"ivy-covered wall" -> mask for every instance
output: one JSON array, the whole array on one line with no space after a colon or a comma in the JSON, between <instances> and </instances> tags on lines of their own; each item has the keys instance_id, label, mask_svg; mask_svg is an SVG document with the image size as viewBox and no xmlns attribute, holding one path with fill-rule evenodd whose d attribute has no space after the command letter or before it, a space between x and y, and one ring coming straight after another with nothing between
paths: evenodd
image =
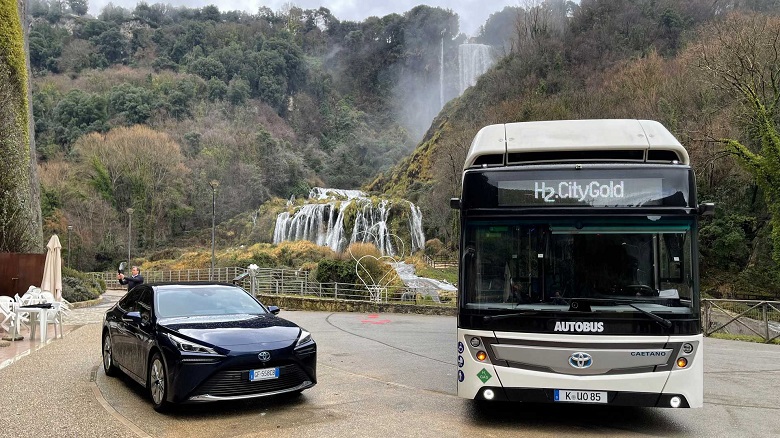
<instances>
[{"instance_id":1,"label":"ivy-covered wall","mask_svg":"<svg viewBox=\"0 0 780 438\"><path fill-rule=\"evenodd\" d=\"M41 245L33 239L36 234L32 229L30 186L30 142L28 104L28 83L23 29L16 0L0 0L0 252L28 252Z\"/></svg>"}]
</instances>

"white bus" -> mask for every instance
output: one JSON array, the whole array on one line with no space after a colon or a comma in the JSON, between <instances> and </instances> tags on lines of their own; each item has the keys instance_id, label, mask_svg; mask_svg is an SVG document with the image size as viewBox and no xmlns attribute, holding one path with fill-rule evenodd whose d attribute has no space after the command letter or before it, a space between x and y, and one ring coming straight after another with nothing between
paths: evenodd
<instances>
[{"instance_id":1,"label":"white bus","mask_svg":"<svg viewBox=\"0 0 780 438\"><path fill-rule=\"evenodd\" d=\"M714 204L697 205L694 175L686 150L660 123L646 120L580 120L509 123L483 127L473 140L464 165L462 196L451 200L451 206L460 210L461 223L458 311L458 396L475 400L597 404L685 408L703 406L703 340L701 326L697 247L698 217L714 212Z\"/></svg>"}]
</instances>

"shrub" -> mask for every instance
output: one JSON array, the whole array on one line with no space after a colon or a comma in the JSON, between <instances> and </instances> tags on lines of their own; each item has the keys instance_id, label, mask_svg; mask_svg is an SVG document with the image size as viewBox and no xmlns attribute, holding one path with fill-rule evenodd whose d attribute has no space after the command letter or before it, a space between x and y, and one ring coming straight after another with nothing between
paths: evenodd
<instances>
[{"instance_id":1,"label":"shrub","mask_svg":"<svg viewBox=\"0 0 780 438\"><path fill-rule=\"evenodd\" d=\"M106 289L106 285L103 280L63 266L62 271L63 276L62 281L63 288L62 295L64 299L70 302L76 302L97 299Z\"/></svg>"},{"instance_id":2,"label":"shrub","mask_svg":"<svg viewBox=\"0 0 780 438\"><path fill-rule=\"evenodd\" d=\"M346 283L353 284L358 281L355 271L355 262L352 260L342 260L324 259L318 263L314 277L319 283Z\"/></svg>"}]
</instances>

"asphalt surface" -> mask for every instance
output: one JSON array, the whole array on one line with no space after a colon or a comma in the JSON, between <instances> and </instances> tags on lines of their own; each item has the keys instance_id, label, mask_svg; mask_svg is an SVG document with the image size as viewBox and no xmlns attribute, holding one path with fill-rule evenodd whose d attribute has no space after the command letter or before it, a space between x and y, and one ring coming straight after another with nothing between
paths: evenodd
<instances>
[{"instance_id":1,"label":"asphalt surface","mask_svg":"<svg viewBox=\"0 0 780 438\"><path fill-rule=\"evenodd\" d=\"M682 410L598 406L495 404L485 408L455 397L455 318L435 316L281 311L280 315L298 323L313 333L318 345L318 385L299 396L261 399L251 402L186 405L165 416L154 412L144 390L127 378L110 378L104 375L100 363L100 318L107 304L95 308L74 310L69 321L78 321L83 326L0 370L0 416L6 428L21 436L126 437L150 436L157 437L342 437L559 436L710 436L714 437L777 436L780 432L780 394L777 381L780 374L780 346L705 339L705 408Z\"/></svg>"}]
</instances>

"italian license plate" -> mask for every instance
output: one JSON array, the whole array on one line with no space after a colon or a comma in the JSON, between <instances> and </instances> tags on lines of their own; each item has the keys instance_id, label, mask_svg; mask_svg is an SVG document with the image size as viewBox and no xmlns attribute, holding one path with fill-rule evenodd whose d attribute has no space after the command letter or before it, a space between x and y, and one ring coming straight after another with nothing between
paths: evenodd
<instances>
[{"instance_id":1,"label":"italian license plate","mask_svg":"<svg viewBox=\"0 0 780 438\"><path fill-rule=\"evenodd\" d=\"M279 377L279 369L277 366L276 368L258 369L249 371L249 381L255 381L271 379L275 379Z\"/></svg>"},{"instance_id":2,"label":"italian license plate","mask_svg":"<svg viewBox=\"0 0 780 438\"><path fill-rule=\"evenodd\" d=\"M607 392L591 391L560 390L558 390L557 388L554 392L554 402L561 402L584 403L608 403L607 398Z\"/></svg>"}]
</instances>

